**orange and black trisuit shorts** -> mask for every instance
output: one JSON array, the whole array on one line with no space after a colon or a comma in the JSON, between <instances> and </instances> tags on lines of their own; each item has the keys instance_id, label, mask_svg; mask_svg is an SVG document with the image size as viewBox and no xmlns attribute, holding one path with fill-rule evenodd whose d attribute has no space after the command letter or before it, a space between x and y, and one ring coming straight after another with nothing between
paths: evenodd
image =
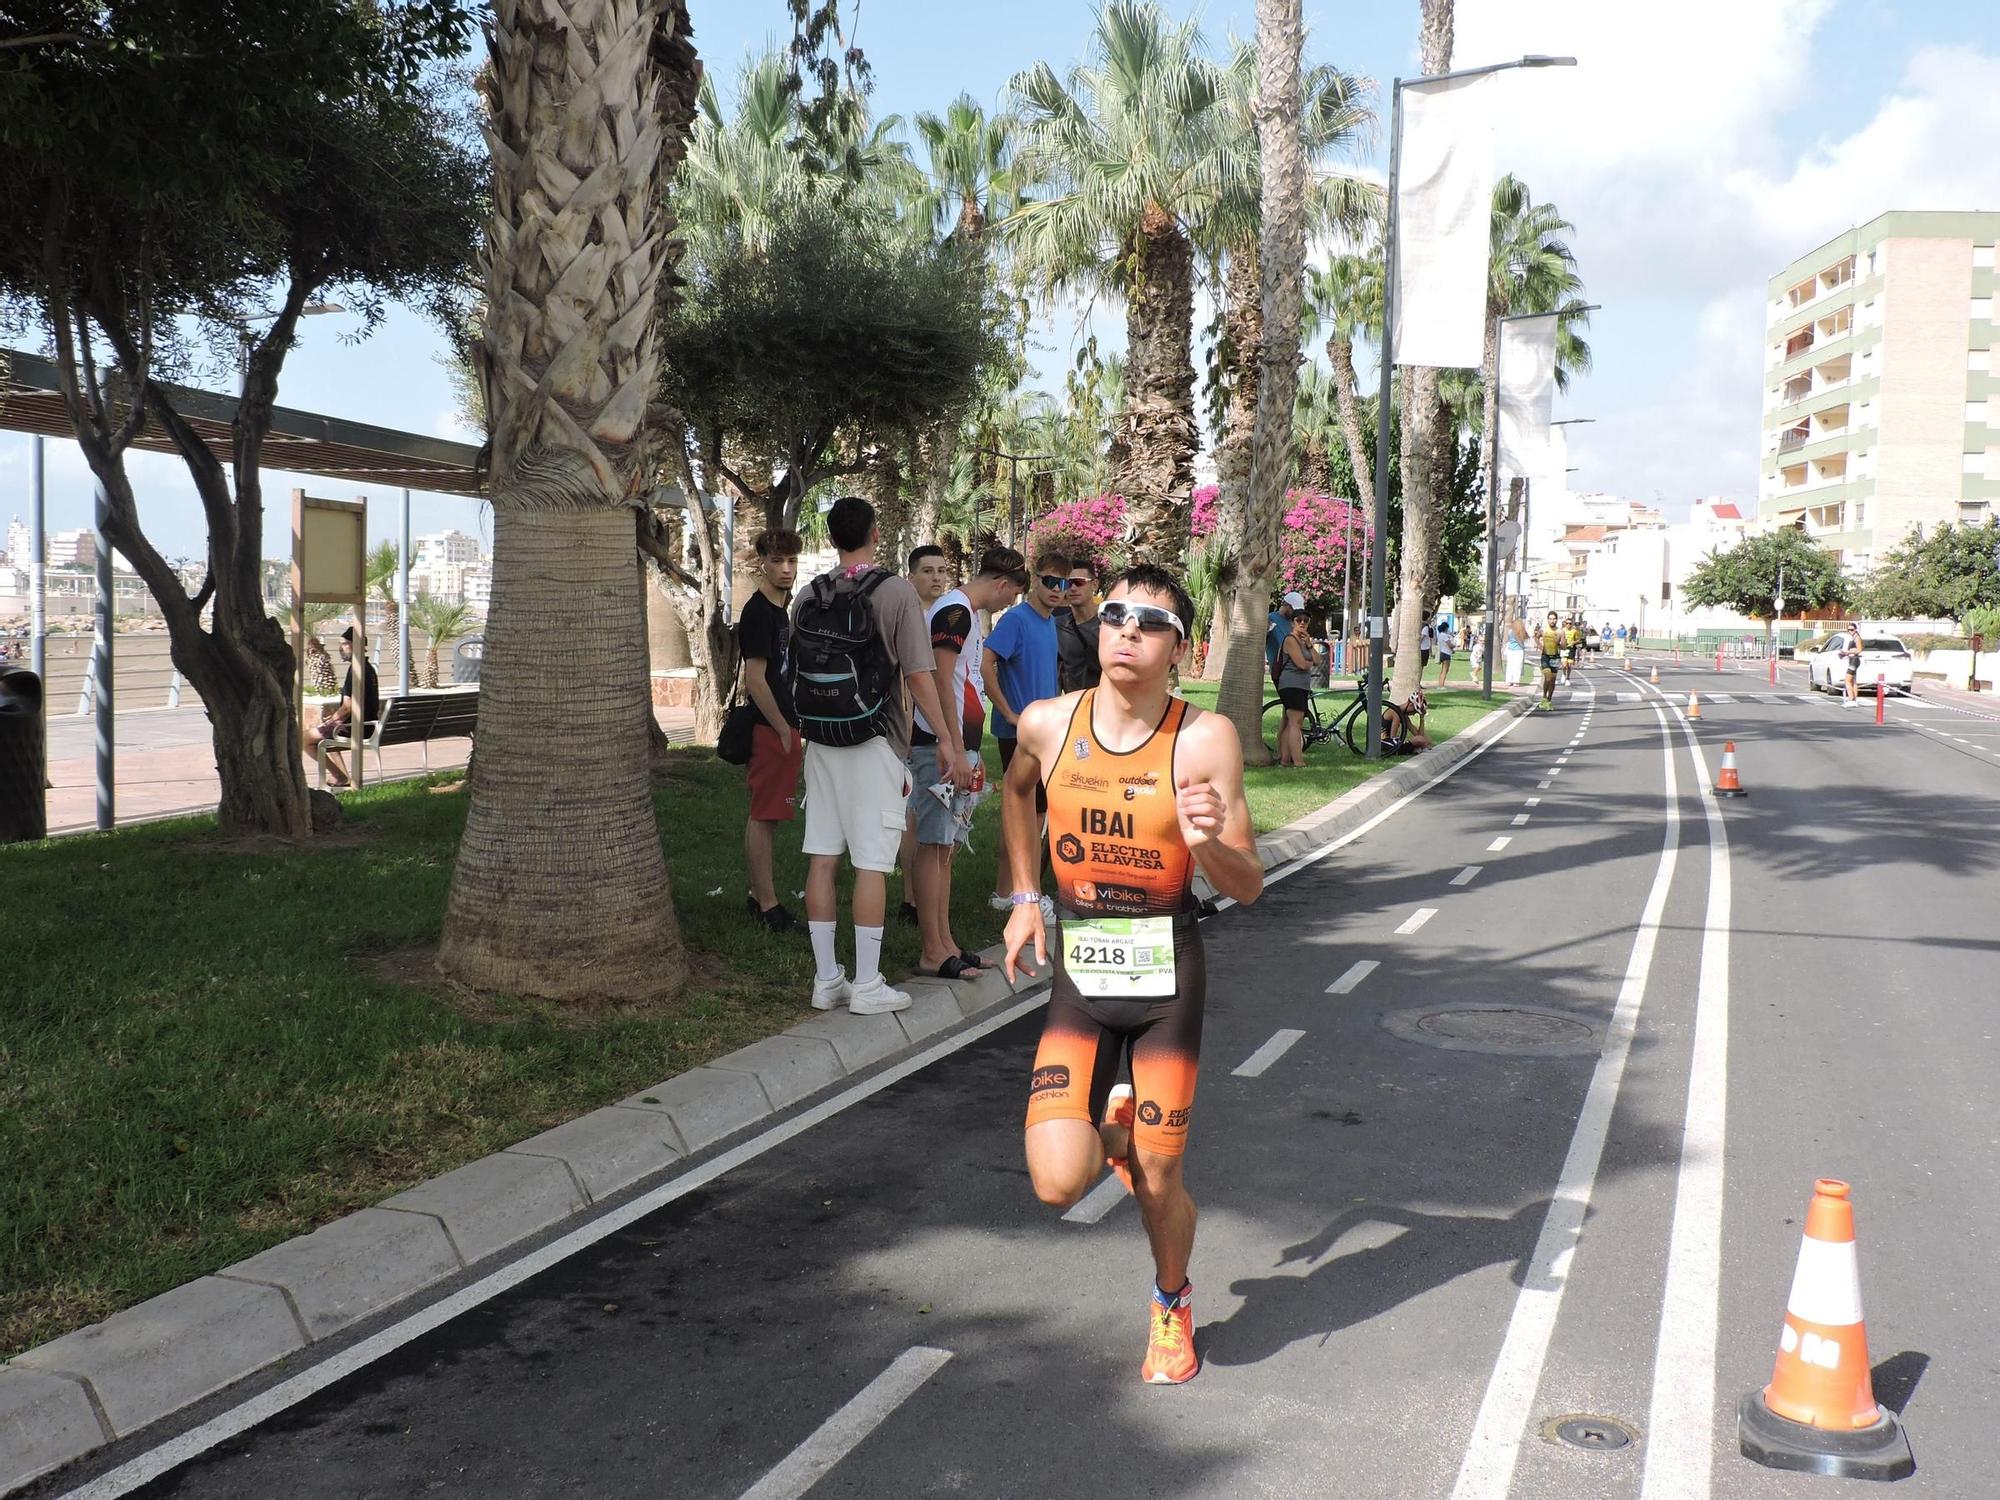
<instances>
[{"instance_id":1,"label":"orange and black trisuit shorts","mask_svg":"<svg viewBox=\"0 0 2000 1500\"><path fill-rule=\"evenodd\" d=\"M1157 998L1100 998L1081 995L1065 971L1060 926L1055 936L1056 965L1044 1029L1032 1076L1026 1124L1068 1118L1101 1123L1110 1091L1129 1067L1136 1106L1133 1138L1136 1149L1174 1157L1184 1153L1196 1084L1205 998L1205 957L1195 918L1191 913L1174 918L1176 993Z\"/></svg>"}]
</instances>

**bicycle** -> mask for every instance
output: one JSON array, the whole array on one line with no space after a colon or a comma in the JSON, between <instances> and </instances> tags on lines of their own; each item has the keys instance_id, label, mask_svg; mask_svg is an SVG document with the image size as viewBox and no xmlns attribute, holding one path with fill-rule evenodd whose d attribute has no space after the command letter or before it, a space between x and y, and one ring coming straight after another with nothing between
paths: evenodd
<instances>
[{"instance_id":1,"label":"bicycle","mask_svg":"<svg viewBox=\"0 0 2000 1500\"><path fill-rule=\"evenodd\" d=\"M1303 726L1303 744L1307 748L1338 738L1343 738L1353 754L1366 754L1366 717L1368 678L1365 674L1357 683L1355 695L1348 705L1330 720L1320 714L1318 690L1309 690ZM1411 715L1401 706L1385 701L1381 709L1381 745L1385 753L1396 753L1409 740ZM1427 707L1420 688L1410 706L1420 718ZM1263 716L1283 708L1282 699L1273 699L1264 705Z\"/></svg>"}]
</instances>

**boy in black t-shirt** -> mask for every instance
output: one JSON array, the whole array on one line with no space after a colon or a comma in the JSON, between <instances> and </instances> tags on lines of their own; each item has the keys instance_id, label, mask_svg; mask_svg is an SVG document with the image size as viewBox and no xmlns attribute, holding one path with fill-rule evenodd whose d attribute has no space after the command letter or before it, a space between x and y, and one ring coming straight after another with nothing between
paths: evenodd
<instances>
[{"instance_id":1,"label":"boy in black t-shirt","mask_svg":"<svg viewBox=\"0 0 2000 1500\"><path fill-rule=\"evenodd\" d=\"M750 888L747 911L774 931L797 931L800 924L777 897L773 872L773 832L776 825L795 818L805 748L783 680L792 627L788 608L802 546L800 537L791 530L766 530L753 543L760 573L759 589L744 604L736 629L745 693L762 717L753 727L751 757L747 767L750 807L743 836Z\"/></svg>"}]
</instances>

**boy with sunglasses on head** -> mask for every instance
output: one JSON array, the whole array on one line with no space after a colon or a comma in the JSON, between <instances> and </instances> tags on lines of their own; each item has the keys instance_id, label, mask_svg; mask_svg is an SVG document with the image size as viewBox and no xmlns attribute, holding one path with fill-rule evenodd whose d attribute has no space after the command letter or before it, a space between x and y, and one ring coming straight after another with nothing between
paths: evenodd
<instances>
[{"instance_id":1,"label":"boy with sunglasses on head","mask_svg":"<svg viewBox=\"0 0 2000 1500\"><path fill-rule=\"evenodd\" d=\"M1060 654L1055 615L1071 591L1071 558L1059 548L1045 544L1034 553L1028 585L1020 605L1001 615L980 651L982 677L992 709L992 726L1004 774L1016 751L1017 724L1021 713L1033 702L1054 698L1060 693ZM1013 876L1004 847L997 861L992 909L1009 910Z\"/></svg>"},{"instance_id":2,"label":"boy with sunglasses on head","mask_svg":"<svg viewBox=\"0 0 2000 1500\"><path fill-rule=\"evenodd\" d=\"M1205 993L1205 968L1191 881L1197 866L1218 892L1246 905L1260 895L1264 878L1245 797L1240 744L1229 721L1170 695L1168 674L1186 656L1191 600L1173 573L1145 564L1122 573L1098 613L1101 679L1096 687L1024 708L1003 795L1003 830L1015 877L1004 964L1010 982L1026 948L1043 965L1050 936L1039 898L1035 794L1046 788L1049 838L1060 897L1051 998L1030 1084L1024 1149L1038 1198L1065 1210L1085 1195L1108 1162L1137 1198L1156 1266L1141 1379L1150 1384L1180 1384L1198 1373L1188 1276L1196 1214L1181 1175L1196 1077ZM1131 1084L1118 1082L1129 1058Z\"/></svg>"}]
</instances>

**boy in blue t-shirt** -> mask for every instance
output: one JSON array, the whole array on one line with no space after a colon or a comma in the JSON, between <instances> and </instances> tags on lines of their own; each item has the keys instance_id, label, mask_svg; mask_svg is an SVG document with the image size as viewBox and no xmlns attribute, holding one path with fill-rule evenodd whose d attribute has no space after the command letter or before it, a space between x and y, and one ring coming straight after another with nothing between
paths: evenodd
<instances>
[{"instance_id":1,"label":"boy in blue t-shirt","mask_svg":"<svg viewBox=\"0 0 2000 1500\"><path fill-rule=\"evenodd\" d=\"M1054 614L1064 603L1071 586L1072 559L1058 548L1044 547L1034 554L1029 585L1020 604L1002 614L985 640L981 654L981 675L993 710L992 725L999 749L1003 777L1015 751L1018 715L1032 702L1060 695L1059 643ZM999 846L992 908L1010 911L1014 879L1005 844ZM1044 918L1053 920L1053 904L1044 896ZM1046 812L1045 794L1037 788L1038 811Z\"/></svg>"}]
</instances>

